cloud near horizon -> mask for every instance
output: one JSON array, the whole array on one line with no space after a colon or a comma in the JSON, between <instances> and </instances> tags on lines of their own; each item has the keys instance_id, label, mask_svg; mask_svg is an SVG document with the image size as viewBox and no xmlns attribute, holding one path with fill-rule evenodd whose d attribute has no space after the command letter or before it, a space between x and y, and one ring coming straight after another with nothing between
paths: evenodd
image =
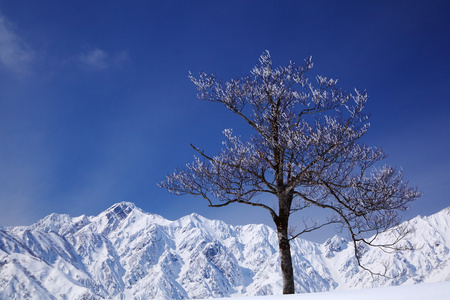
<instances>
[{"instance_id":1,"label":"cloud near horizon","mask_svg":"<svg viewBox=\"0 0 450 300\"><path fill-rule=\"evenodd\" d=\"M33 51L16 33L13 28L14 26L8 21L0 14L0 64L9 70L16 74L20 75L28 72L31 63L34 59L34 55Z\"/></svg>"}]
</instances>

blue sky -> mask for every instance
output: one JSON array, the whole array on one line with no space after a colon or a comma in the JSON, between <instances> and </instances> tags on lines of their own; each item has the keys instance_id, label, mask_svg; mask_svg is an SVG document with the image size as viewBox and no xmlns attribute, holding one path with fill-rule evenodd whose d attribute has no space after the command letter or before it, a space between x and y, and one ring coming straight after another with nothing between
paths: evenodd
<instances>
[{"instance_id":1,"label":"blue sky","mask_svg":"<svg viewBox=\"0 0 450 300\"><path fill-rule=\"evenodd\" d=\"M450 205L450 99L448 91L450 84L450 4L446 1L108 1L15 1L1 0L0 8L0 225L27 225L53 212L81 215L95 215L116 202L131 201L144 210L172 219L194 212L234 224L270 222L268 214L257 209L237 206L220 209L209 208L202 199L174 196L156 185L166 174L192 160L194 153L189 144L194 144L212 153L220 150L223 128L234 128L236 133L247 133L245 124L222 107L196 99L196 91L187 73L205 71L224 79L247 75L265 49L269 50L276 65L285 65L291 60L299 63L311 55L316 66L310 75L318 74L339 79L340 86L350 91L355 87L368 92L370 99L366 110L373 115L365 143L383 147L390 156L386 163L403 168L405 177L425 194L403 218L434 213Z\"/></svg>"}]
</instances>

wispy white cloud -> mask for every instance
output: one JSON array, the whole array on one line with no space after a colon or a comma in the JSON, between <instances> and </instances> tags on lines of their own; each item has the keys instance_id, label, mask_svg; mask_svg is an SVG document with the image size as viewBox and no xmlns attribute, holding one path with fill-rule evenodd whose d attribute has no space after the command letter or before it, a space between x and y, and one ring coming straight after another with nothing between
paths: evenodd
<instances>
[{"instance_id":1,"label":"wispy white cloud","mask_svg":"<svg viewBox=\"0 0 450 300\"><path fill-rule=\"evenodd\" d=\"M79 56L79 60L83 65L92 69L98 70L102 70L108 68L109 64L108 59L108 54L104 51L100 49L95 49L89 52L85 53L84 53Z\"/></svg>"},{"instance_id":2,"label":"wispy white cloud","mask_svg":"<svg viewBox=\"0 0 450 300\"><path fill-rule=\"evenodd\" d=\"M105 51L101 49L96 48L88 52L80 54L78 57L78 61L85 67L87 67L92 70L99 70L99 71L107 69L111 67L119 66L126 62L129 58L127 52L122 52L115 54L111 55Z\"/></svg>"},{"instance_id":3,"label":"wispy white cloud","mask_svg":"<svg viewBox=\"0 0 450 300\"><path fill-rule=\"evenodd\" d=\"M4 67L13 72L20 75L28 72L30 65L34 58L34 54L33 51L14 30L14 26L9 22L0 14L0 64Z\"/></svg>"}]
</instances>

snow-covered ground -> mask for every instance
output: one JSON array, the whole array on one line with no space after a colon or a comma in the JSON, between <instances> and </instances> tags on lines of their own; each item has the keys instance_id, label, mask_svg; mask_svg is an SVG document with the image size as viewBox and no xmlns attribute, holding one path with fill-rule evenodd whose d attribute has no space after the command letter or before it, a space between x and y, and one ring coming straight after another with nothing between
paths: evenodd
<instances>
[{"instance_id":1,"label":"snow-covered ground","mask_svg":"<svg viewBox=\"0 0 450 300\"><path fill-rule=\"evenodd\" d=\"M444 281L446 282L430 283L425 283L414 285L409 285L389 287L366 289L341 290L329 292L309 293L280 296L266 296L240 297L232 298L232 300L314 300L362 300L360 299L369 300L446 300L450 299L450 281ZM230 300L230 298L221 298L215 300Z\"/></svg>"}]
</instances>

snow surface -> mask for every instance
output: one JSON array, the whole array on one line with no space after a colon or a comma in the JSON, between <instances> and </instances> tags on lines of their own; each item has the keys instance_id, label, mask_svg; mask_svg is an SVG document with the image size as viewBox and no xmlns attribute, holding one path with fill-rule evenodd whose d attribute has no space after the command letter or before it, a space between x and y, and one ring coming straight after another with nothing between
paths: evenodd
<instances>
[{"instance_id":1,"label":"snow surface","mask_svg":"<svg viewBox=\"0 0 450 300\"><path fill-rule=\"evenodd\" d=\"M234 300L327 300L331 299L336 300L381 300L421 300L425 299L436 300L446 300L450 299L450 281L445 282L431 283L425 283L414 285L409 285L392 287L388 287L368 289L344 290L330 292L310 293L306 294L286 295L269 296L247 297L241 297L231 298ZM230 300L230 298L220 298L216 300Z\"/></svg>"},{"instance_id":2,"label":"snow surface","mask_svg":"<svg viewBox=\"0 0 450 300\"><path fill-rule=\"evenodd\" d=\"M82 216L73 218L67 215L52 214L30 226L11 227L0 230L0 299L197 299L225 297L275 295L282 293L282 285L276 233L270 227L263 225L232 226L217 220L209 220L197 214L192 214L171 222L158 215L144 212L131 203L123 202L114 205L97 216ZM376 248L367 249L361 259L366 266L376 271L386 267L392 279L384 277L375 278L358 267L351 243L336 235L322 244L299 239L294 240L291 245L295 276L295 286L297 293L313 293L338 290L443 281L450 281L450 208L428 217L418 217L402 224L415 231L402 242L416 246L417 250L388 254ZM389 241L392 231L377 236L378 242Z\"/></svg>"}]
</instances>

